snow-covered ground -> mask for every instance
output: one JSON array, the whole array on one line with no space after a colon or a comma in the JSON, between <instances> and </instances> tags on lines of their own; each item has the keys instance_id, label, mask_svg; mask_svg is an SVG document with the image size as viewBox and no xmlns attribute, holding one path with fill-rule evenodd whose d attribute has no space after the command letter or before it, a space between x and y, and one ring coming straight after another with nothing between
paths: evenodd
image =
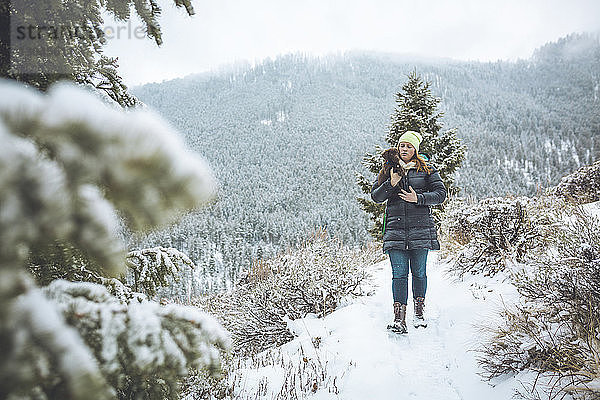
<instances>
[{"instance_id":1,"label":"snow-covered ground","mask_svg":"<svg viewBox=\"0 0 600 400\"><path fill-rule=\"evenodd\" d=\"M281 388L287 378L288 386L310 386L310 383L295 382L291 376L283 376L291 369L287 363L306 364L305 369L313 368L315 377L314 392L309 391L299 398L356 400L373 399L472 399L503 400L510 399L515 388L521 388L518 377L509 376L491 383L482 380L476 361L477 354L473 351L481 340L480 326L494 324L492 318L498 318L498 310L504 301L509 301L515 297L514 288L499 277L486 280L486 284L476 283L482 277L471 277L459 282L445 273L447 265L438 260L437 252L430 252L427 269L428 283L426 306L427 328L412 328L412 303L407 313L408 335L400 335L387 332L386 325L392 320L391 272L388 259L370 267L373 274L373 293L340 308L323 319L309 317L289 323L298 337L278 350L279 365L237 371L244 375L238 387L239 393L256 390L256 385L262 384L261 398L287 398Z\"/></svg>"}]
</instances>

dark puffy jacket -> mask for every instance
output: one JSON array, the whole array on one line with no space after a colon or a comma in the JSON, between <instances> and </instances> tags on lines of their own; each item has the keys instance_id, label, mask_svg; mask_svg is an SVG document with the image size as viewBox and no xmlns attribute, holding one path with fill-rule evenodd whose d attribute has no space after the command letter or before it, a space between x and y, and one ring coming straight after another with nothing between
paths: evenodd
<instances>
[{"instance_id":1,"label":"dark puffy jacket","mask_svg":"<svg viewBox=\"0 0 600 400\"><path fill-rule=\"evenodd\" d=\"M372 187L371 197L376 203L381 203L387 200L385 232L383 238L383 251L386 252L391 249L398 249L403 250L425 248L435 250L440 249L436 228L429 206L442 203L448 194L438 172L431 166L431 173L427 174L424 170L417 173L416 169L410 169L407 174L396 186L392 186L389 179L378 186L377 179ZM417 203L406 202L398 196L401 188L407 191L410 185L417 194Z\"/></svg>"}]
</instances>

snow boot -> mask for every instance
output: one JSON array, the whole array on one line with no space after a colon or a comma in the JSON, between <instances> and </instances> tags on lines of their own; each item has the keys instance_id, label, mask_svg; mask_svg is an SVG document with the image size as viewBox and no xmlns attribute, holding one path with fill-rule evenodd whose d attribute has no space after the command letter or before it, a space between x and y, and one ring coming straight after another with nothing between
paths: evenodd
<instances>
[{"instance_id":1,"label":"snow boot","mask_svg":"<svg viewBox=\"0 0 600 400\"><path fill-rule=\"evenodd\" d=\"M422 297L416 297L418 298L414 298L414 315L413 324L415 328L422 327L427 327L427 324L424 318L424 298Z\"/></svg>"},{"instance_id":2,"label":"snow boot","mask_svg":"<svg viewBox=\"0 0 600 400\"><path fill-rule=\"evenodd\" d=\"M386 327L391 331L404 334L408 332L405 320L406 314L406 305L402 304L398 302L394 302L393 306L394 308L394 322Z\"/></svg>"}]
</instances>

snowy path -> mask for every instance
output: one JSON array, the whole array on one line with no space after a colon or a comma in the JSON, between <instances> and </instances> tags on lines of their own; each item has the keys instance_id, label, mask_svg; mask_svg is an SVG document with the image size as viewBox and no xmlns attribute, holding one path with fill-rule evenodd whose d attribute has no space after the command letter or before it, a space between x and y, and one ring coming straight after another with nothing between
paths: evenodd
<instances>
[{"instance_id":1,"label":"snowy path","mask_svg":"<svg viewBox=\"0 0 600 400\"><path fill-rule=\"evenodd\" d=\"M477 344L479 337L475 323L482 323L494 305L500 302L498 290L489 291L488 287L475 289L467 282L452 283L443 273L443 265L438 263L436 254L432 252L427 267L428 283L426 314L429 325L426 329L412 327L412 303L410 299L407 313L408 335L397 335L387 332L385 328L392 318L391 275L388 260L372 266L376 287L375 295L362 298L356 303L341 308L324 319L308 318L294 322L299 338L284 346L292 353L301 346L306 351L312 349L311 338L321 337L321 344L318 351L321 361L327 361L327 373L340 376L335 384L340 393L336 394L320 389L310 398L323 399L363 400L368 399L429 399L442 400L467 399L505 400L511 398L513 388L520 386L515 378L506 378L501 382L496 380L494 387L480 379L475 359L475 353L471 351Z\"/></svg>"}]
</instances>

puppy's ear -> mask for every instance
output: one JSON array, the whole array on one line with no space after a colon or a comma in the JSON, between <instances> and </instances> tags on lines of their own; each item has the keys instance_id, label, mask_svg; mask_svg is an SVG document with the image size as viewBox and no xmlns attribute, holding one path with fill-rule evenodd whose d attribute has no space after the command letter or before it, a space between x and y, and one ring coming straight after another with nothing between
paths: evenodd
<instances>
[{"instance_id":1,"label":"puppy's ear","mask_svg":"<svg viewBox=\"0 0 600 400\"><path fill-rule=\"evenodd\" d=\"M394 155L394 151L398 152L396 151L398 150L394 148L391 148L384 150L380 157L384 158L387 161L393 160Z\"/></svg>"},{"instance_id":2,"label":"puppy's ear","mask_svg":"<svg viewBox=\"0 0 600 400\"><path fill-rule=\"evenodd\" d=\"M384 167L379 171L377 179L378 181L378 185L380 185L388 178L389 174L389 168L386 172L386 168Z\"/></svg>"}]
</instances>

